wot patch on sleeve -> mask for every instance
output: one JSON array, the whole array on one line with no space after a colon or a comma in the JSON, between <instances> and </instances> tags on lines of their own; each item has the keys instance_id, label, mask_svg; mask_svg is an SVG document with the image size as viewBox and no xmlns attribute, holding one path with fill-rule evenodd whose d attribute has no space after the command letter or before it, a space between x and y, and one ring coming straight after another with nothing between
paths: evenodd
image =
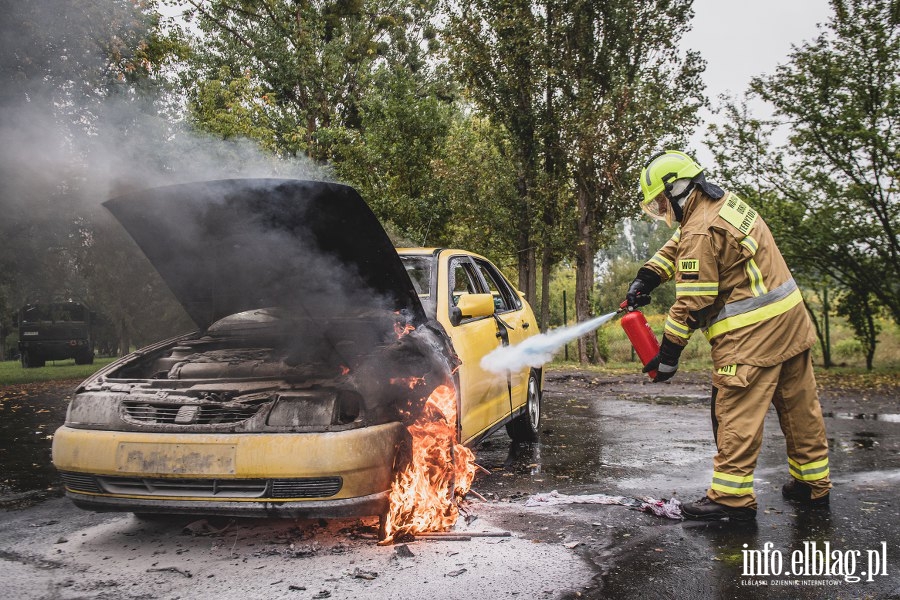
<instances>
[{"instance_id":1,"label":"wot patch on sleeve","mask_svg":"<svg viewBox=\"0 0 900 600\"><path fill-rule=\"evenodd\" d=\"M685 259L679 259L679 272L686 273L699 272L699 260L692 258Z\"/></svg>"}]
</instances>

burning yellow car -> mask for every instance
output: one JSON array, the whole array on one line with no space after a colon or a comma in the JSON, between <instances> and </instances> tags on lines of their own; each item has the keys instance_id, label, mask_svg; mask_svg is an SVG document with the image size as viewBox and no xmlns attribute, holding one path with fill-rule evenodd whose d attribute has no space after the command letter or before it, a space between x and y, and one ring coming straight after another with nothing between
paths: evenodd
<instances>
[{"instance_id":1,"label":"burning yellow car","mask_svg":"<svg viewBox=\"0 0 900 600\"><path fill-rule=\"evenodd\" d=\"M408 441L407 427L431 392L443 385L456 391L459 439L471 447L504 425L513 440L535 440L541 417L541 373L533 368L499 375L481 369L480 358L503 344L515 344L538 331L531 308L494 265L481 256L455 249L395 249L373 213L351 187L321 182L261 179L206 182L160 188L112 200L105 205L135 240L200 329L139 350L103 368L76 388L65 421L53 438L53 460L72 502L88 510L261 516L356 516L385 514L392 481Z\"/></svg>"}]
</instances>

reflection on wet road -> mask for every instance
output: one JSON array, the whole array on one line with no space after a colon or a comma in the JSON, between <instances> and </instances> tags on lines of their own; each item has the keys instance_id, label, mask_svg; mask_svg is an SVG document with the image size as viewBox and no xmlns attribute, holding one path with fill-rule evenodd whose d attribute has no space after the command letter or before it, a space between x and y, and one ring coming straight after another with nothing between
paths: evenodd
<instances>
[{"instance_id":1,"label":"reflection on wet road","mask_svg":"<svg viewBox=\"0 0 900 600\"><path fill-rule=\"evenodd\" d=\"M59 493L58 476L51 463L50 454L53 433L64 422L67 405L66 397L74 386L72 383L31 385L29 389L39 391L35 394L26 394L21 386L7 386L0 389L0 474L0 504L4 498L13 500L31 492L52 490Z\"/></svg>"},{"instance_id":2,"label":"reflection on wet road","mask_svg":"<svg viewBox=\"0 0 900 600\"><path fill-rule=\"evenodd\" d=\"M540 509L522 508L520 519L506 524L544 541L558 541L595 565L598 574L592 585L582 591L583 597L624 599L683 598L900 598L900 523L896 491L900 482L900 424L892 413L826 413L834 488L831 510L806 510L783 500L779 490L788 477L783 437L773 410L765 425L765 437L754 480L760 507L757 522L748 524L668 521L619 506L575 505ZM674 493L685 502L702 497L709 482L715 450L710 429L708 382L698 375L679 385L653 386L631 377L551 375L547 378L541 442L533 444L511 444L503 432L491 436L476 452L479 463L493 472L490 476L479 476L473 489L490 498L522 504L531 494L556 490L568 494L605 494L665 498ZM805 574L791 563L796 550L826 548L843 560L844 573L830 576ZM889 575L861 576L867 557L885 542ZM766 561L782 560L781 574L761 576L753 561L767 548ZM848 557L858 557L855 573L848 576Z\"/></svg>"}]
</instances>

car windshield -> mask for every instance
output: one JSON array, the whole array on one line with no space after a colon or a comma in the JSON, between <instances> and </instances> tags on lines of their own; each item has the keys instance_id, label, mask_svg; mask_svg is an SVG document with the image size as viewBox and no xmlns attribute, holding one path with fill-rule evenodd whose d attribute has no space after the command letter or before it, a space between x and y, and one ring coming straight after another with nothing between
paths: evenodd
<instances>
[{"instance_id":1,"label":"car windshield","mask_svg":"<svg viewBox=\"0 0 900 600\"><path fill-rule=\"evenodd\" d=\"M32 305L25 307L22 311L22 323L28 323L53 322L81 322L85 320L85 310L83 306L77 303L53 303L46 305Z\"/></svg>"},{"instance_id":2,"label":"car windshield","mask_svg":"<svg viewBox=\"0 0 900 600\"><path fill-rule=\"evenodd\" d=\"M403 264L426 313L430 318L434 318L436 309L434 296L432 292L433 279L434 259L433 255L410 255L401 254L400 257Z\"/></svg>"},{"instance_id":3,"label":"car windshield","mask_svg":"<svg viewBox=\"0 0 900 600\"><path fill-rule=\"evenodd\" d=\"M412 282L416 291L420 298L428 298L430 295L430 286L432 270L432 262L431 257L425 256L421 256L401 255L401 259Z\"/></svg>"}]
</instances>

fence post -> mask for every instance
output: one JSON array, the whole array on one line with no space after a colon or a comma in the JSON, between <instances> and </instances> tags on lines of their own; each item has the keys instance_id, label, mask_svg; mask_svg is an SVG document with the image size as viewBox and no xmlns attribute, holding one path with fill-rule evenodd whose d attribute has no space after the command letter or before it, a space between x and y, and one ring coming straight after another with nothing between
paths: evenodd
<instances>
[{"instance_id":1,"label":"fence post","mask_svg":"<svg viewBox=\"0 0 900 600\"><path fill-rule=\"evenodd\" d=\"M563 327L567 326L567 299L566 290L563 290ZM569 358L568 353L568 342L566 342L564 350L564 357L567 362Z\"/></svg>"}]
</instances>

